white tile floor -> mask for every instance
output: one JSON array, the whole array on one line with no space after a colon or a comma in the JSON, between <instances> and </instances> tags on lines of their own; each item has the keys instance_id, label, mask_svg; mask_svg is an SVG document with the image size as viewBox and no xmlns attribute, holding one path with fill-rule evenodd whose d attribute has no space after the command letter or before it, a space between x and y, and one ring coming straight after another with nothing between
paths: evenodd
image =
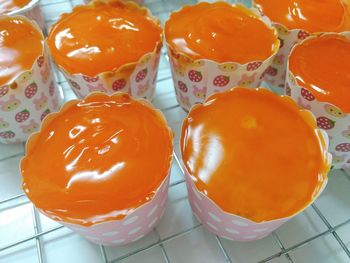
<instances>
[{"instance_id":1,"label":"white tile floor","mask_svg":"<svg viewBox=\"0 0 350 263\"><path fill-rule=\"evenodd\" d=\"M221 239L207 232L193 216L187 198L187 192L184 184L178 145L180 126L185 113L180 109L176 101L167 60L165 54L161 59L158 81L157 95L154 101L155 106L162 109L175 133L175 150L176 156L172 168L168 207L162 220L152 233L133 244L123 247L102 247L94 245L42 215L38 214L24 196L20 187L21 181L17 165L24 151L23 145L11 146L0 145L0 263L33 263L37 262L58 263L143 262L147 263L170 262L204 262L238 262L247 263L260 261L278 263L292 262L301 263L318 262L323 263L350 262L350 172L339 171L331 173L328 187L318 200L315 205L288 222L271 235L257 242L241 243ZM62 12L68 12L73 5L80 4L83 0L42 0L41 4L48 25L52 24ZM195 1L169 0L146 0L147 4L164 23L170 11L178 8L185 3L191 3ZM61 74L56 74L67 101L75 97Z\"/></svg>"}]
</instances>

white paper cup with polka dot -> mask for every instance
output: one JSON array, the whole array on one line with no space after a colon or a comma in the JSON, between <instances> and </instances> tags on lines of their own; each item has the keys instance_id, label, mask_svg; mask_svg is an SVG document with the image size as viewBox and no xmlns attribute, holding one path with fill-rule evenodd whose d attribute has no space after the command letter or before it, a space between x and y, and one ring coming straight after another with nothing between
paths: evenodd
<instances>
[{"instance_id":1,"label":"white paper cup with polka dot","mask_svg":"<svg viewBox=\"0 0 350 263\"><path fill-rule=\"evenodd\" d=\"M286 83L286 94L292 97L298 104L302 108L310 110L316 117L318 127L326 131L330 139L330 151L333 156L333 169L346 169L350 168L350 112L343 112L338 106L328 102L322 102L317 100L313 93L303 87L298 85L295 76L290 69L288 64L288 75ZM350 39L350 32L346 32L337 34L334 33L322 34L325 35L331 34L336 35L342 35L349 39ZM313 36L297 44L300 45L315 37L323 37L321 36ZM332 75L332 72L328 73Z\"/></svg>"},{"instance_id":2,"label":"white paper cup with polka dot","mask_svg":"<svg viewBox=\"0 0 350 263\"><path fill-rule=\"evenodd\" d=\"M265 71L272 63L278 51L279 42L278 44L277 32L267 17L262 17L256 8L249 9L276 34L275 48L270 56L263 61L254 61L244 64L237 63L233 61L222 63L207 59L202 59L194 60L189 56L183 53L177 51L172 48L171 44L167 43L167 48L177 100L180 105L185 111L189 111L193 105L203 102L206 98L212 94L225 91L235 86L240 86L256 88L261 84ZM228 44L227 48L231 48ZM176 12L181 12L181 9Z\"/></svg>"},{"instance_id":3,"label":"white paper cup with polka dot","mask_svg":"<svg viewBox=\"0 0 350 263\"><path fill-rule=\"evenodd\" d=\"M73 91L78 98L83 98L93 92L104 92L110 95L116 92L123 92L127 93L135 98L143 98L152 101L154 97L156 88L156 83L161 50L163 43L163 37L161 33L158 43L156 43L153 51L145 54L137 61L120 66L118 69L106 72L102 72L95 76L89 76L79 73L72 74L59 64L56 64L65 77ZM128 7L136 12L143 14L151 18L154 23L161 28L161 23L159 19L153 16L150 10L144 7L141 7L133 2L124 2ZM88 5L94 5L103 2L119 2L122 0L95 0ZM68 15L66 14L62 14L61 17ZM80 8L77 5L72 12L73 12L75 8Z\"/></svg>"},{"instance_id":4,"label":"white paper cup with polka dot","mask_svg":"<svg viewBox=\"0 0 350 263\"><path fill-rule=\"evenodd\" d=\"M109 246L122 246L136 241L142 238L154 229L154 228L159 222L165 212L167 201L170 176L167 176L156 191L155 195L150 201L139 207L132 212L123 219L121 220L114 220L97 224L87 227L79 225L58 221L61 224L69 228L83 237L94 243Z\"/></svg>"},{"instance_id":5,"label":"white paper cup with polka dot","mask_svg":"<svg viewBox=\"0 0 350 263\"><path fill-rule=\"evenodd\" d=\"M192 176L184 166L189 201L193 212L196 217L208 231L228 240L239 241L253 241L261 239L269 235L283 224L303 211L315 201L325 188L328 180L327 174L329 170L332 161L332 157L330 153L328 153L328 137L326 132L317 128L315 118L312 113L306 110L301 110L305 119L311 122L315 128L316 133L324 150L325 154L322 156L325 168L322 174L320 174L324 179L322 183L315 190L312 200L293 215L283 218L261 222L255 222L249 219L230 213L224 211L212 200L205 194L197 189ZM296 104L287 97L283 97L294 104ZM200 107L200 104L193 107Z\"/></svg>"},{"instance_id":6,"label":"white paper cup with polka dot","mask_svg":"<svg viewBox=\"0 0 350 263\"><path fill-rule=\"evenodd\" d=\"M153 196L145 203L131 211L122 219L113 219L87 225L76 224L71 221L67 222L53 214L43 209L37 208L41 213L72 230L83 237L94 243L109 246L122 246L131 243L140 239L152 231L161 219L164 213L167 204L170 175L168 174L155 190ZM41 130L48 125L63 112L73 105L76 105L81 100L70 100L63 105L59 112L50 113L41 124L40 130L30 136L26 145L26 156L30 153L32 148L36 145ZM167 128L172 139L173 139L173 133L167 124L165 117L161 111L156 109L150 102L144 99L138 99L139 102L155 111ZM118 92L110 96L114 97L125 96L130 97L126 93ZM101 92L95 92L86 97L100 96ZM105 200L109 202L118 202L118 200ZM172 157L169 163L169 167L171 167Z\"/></svg>"},{"instance_id":7,"label":"white paper cup with polka dot","mask_svg":"<svg viewBox=\"0 0 350 263\"><path fill-rule=\"evenodd\" d=\"M19 74L16 78L10 81L4 85L0 86L0 142L5 144L22 143L26 141L30 134L38 130L41 122L49 113L58 110L61 102L61 97L53 76L48 52L44 44L43 46L43 53L37 57L33 63L32 68ZM14 16L17 18L25 20L29 22L40 32L40 28L33 22L22 16ZM6 19L9 17L3 14L0 19ZM45 41L43 35L41 40Z\"/></svg>"},{"instance_id":8,"label":"white paper cup with polka dot","mask_svg":"<svg viewBox=\"0 0 350 263\"><path fill-rule=\"evenodd\" d=\"M21 8L10 12L6 14L11 16L16 15L21 15L25 16L30 19L35 21L39 26L42 29L40 30L44 30L45 28L45 24L43 15L39 4L39 0L31 0L28 4Z\"/></svg>"}]
</instances>

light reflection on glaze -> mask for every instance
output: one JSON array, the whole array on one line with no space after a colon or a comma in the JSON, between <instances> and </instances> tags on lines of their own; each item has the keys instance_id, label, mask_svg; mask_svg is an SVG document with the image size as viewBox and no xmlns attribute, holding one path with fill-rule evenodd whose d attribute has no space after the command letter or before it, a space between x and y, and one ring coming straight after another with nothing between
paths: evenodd
<instances>
[{"instance_id":1,"label":"light reflection on glaze","mask_svg":"<svg viewBox=\"0 0 350 263\"><path fill-rule=\"evenodd\" d=\"M30 70L38 57L42 54L43 48L43 38L39 31L35 28L27 21L19 18L4 18L0 20L0 86L9 82L18 76L22 72L26 70Z\"/></svg>"},{"instance_id":2,"label":"light reflection on glaze","mask_svg":"<svg viewBox=\"0 0 350 263\"><path fill-rule=\"evenodd\" d=\"M319 141L311 124L307 123L294 105L267 91L238 88L232 91L214 95L207 103L192 110L184 121L181 140L181 149L184 163L188 171L193 178L198 189L207 195L220 207L225 211L259 222L290 216L305 206L312 198L316 189L325 178L318 178L324 168Z\"/></svg>"},{"instance_id":3,"label":"light reflection on glaze","mask_svg":"<svg viewBox=\"0 0 350 263\"><path fill-rule=\"evenodd\" d=\"M273 21L282 24L290 29L302 29L311 33L318 32L338 32L350 30L350 7L346 0L268 0L255 0L255 2L264 13L266 15Z\"/></svg>"},{"instance_id":4,"label":"light reflection on glaze","mask_svg":"<svg viewBox=\"0 0 350 263\"><path fill-rule=\"evenodd\" d=\"M290 58L290 69L296 77L299 85L311 91L318 100L331 103L335 105L348 114L350 110L350 40L340 36L332 35L310 40L295 48Z\"/></svg>"},{"instance_id":5,"label":"light reflection on glaze","mask_svg":"<svg viewBox=\"0 0 350 263\"><path fill-rule=\"evenodd\" d=\"M165 28L166 41L176 50L191 56L195 59L204 58L213 60L219 62L225 62L232 61L244 64L248 62L267 59L271 55L277 44L276 37L270 29L248 9L239 6L235 7L223 2L212 3L212 4L203 2L194 6L186 7L180 11L172 14L171 18L167 22Z\"/></svg>"},{"instance_id":6,"label":"light reflection on glaze","mask_svg":"<svg viewBox=\"0 0 350 263\"><path fill-rule=\"evenodd\" d=\"M81 73L90 76L94 76L100 73L114 70L127 63L136 62L145 54L154 50L157 43L161 41L161 28L145 15L137 12L126 7L121 3L111 3L107 4L100 4L96 7L90 6L80 6L75 8L72 13L64 15L52 28L49 33L48 42L52 55L57 63L70 73Z\"/></svg>"},{"instance_id":7,"label":"light reflection on glaze","mask_svg":"<svg viewBox=\"0 0 350 263\"><path fill-rule=\"evenodd\" d=\"M98 222L124 218L129 213L152 198L157 188L169 173L172 150L172 136L156 112L126 96L111 99L102 94L73 106L59 116L42 131L35 146L22 163L23 187L28 196L38 208L55 217L66 222L88 225Z\"/></svg>"}]
</instances>

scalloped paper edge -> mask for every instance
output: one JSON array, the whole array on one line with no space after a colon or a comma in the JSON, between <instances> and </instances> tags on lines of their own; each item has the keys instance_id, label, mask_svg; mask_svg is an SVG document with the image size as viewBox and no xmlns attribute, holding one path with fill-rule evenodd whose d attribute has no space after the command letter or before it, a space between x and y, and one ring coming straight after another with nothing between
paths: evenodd
<instances>
[{"instance_id":1,"label":"scalloped paper edge","mask_svg":"<svg viewBox=\"0 0 350 263\"><path fill-rule=\"evenodd\" d=\"M221 218L230 218L231 222L237 220L243 222L249 226L265 228L271 225L275 226L270 229L271 231L267 233L256 233L256 237L248 241L258 240L266 236L290 219L301 213L315 201L324 190L328 182L328 175L332 161L332 155L328 152L329 146L329 138L326 132L317 128L315 116L309 110L301 109L299 107L293 99L288 96L281 95L280 98L287 102L300 112L303 118L314 130L320 144L320 148L322 152L322 157L324 165L324 170L319 174L323 176L323 181L315 189L312 199L300 209L290 216L262 222L258 222L224 211L210 198L201 191L198 190L195 184L195 179L187 170L186 166L183 167L185 171L186 183L188 187L193 186L192 190L202 199L208 201L217 210L223 215ZM236 239L223 234L221 231L213 229L212 227L208 226L204 223L204 227L209 231L230 240L239 241L243 241L244 238L238 236ZM213 94L207 98L203 104L198 104L191 108L191 112L195 110L201 110L202 107L216 97L217 94ZM260 92L266 92L273 93L273 92L264 88L255 88ZM194 204L192 198L189 197L192 209L199 204ZM196 217L203 223L202 217L195 213ZM236 89L241 87L235 87L225 92L231 92ZM182 126L182 131L184 130L184 126Z\"/></svg>"}]
</instances>

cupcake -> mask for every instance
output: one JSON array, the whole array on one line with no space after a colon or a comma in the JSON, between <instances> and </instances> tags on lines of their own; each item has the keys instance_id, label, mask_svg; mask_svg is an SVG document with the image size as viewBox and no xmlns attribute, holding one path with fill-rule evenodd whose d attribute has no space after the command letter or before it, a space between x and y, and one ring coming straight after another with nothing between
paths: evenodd
<instances>
[{"instance_id":1,"label":"cupcake","mask_svg":"<svg viewBox=\"0 0 350 263\"><path fill-rule=\"evenodd\" d=\"M267 18L260 17L257 11L248 9L240 5L233 5L219 1L214 3L203 2L192 6L185 6L180 11L172 13L165 26L165 36L169 55L176 94L179 104L187 111L195 104L203 102L208 95L226 90L235 85L255 87L260 84L264 71L268 68L277 52L279 44L276 31L271 25Z\"/></svg>"},{"instance_id":2,"label":"cupcake","mask_svg":"<svg viewBox=\"0 0 350 263\"><path fill-rule=\"evenodd\" d=\"M41 29L44 29L45 25L44 24L44 20L39 4L39 0L2 0L0 3L0 14L17 15L22 15L34 20L39 25Z\"/></svg>"},{"instance_id":3,"label":"cupcake","mask_svg":"<svg viewBox=\"0 0 350 263\"><path fill-rule=\"evenodd\" d=\"M293 46L303 40L311 34L316 34L322 32L341 32L350 30L350 6L345 0L322 0L324 1L315 0L255 0L255 5L267 16L272 20L278 32L281 43L280 49L271 67L267 69L265 76L265 80L272 85L275 91L280 92L284 91L286 75L286 71L288 56Z\"/></svg>"},{"instance_id":4,"label":"cupcake","mask_svg":"<svg viewBox=\"0 0 350 263\"><path fill-rule=\"evenodd\" d=\"M313 115L308 111L299 109L289 97L280 97L267 90L237 87L228 91L210 96L202 105L194 106L182 125L181 150L186 172L185 174L191 207L197 217L208 230L224 238L240 241L251 241L265 237L286 221L301 212L313 202L322 191L327 182L327 174L330 168L331 156L327 151L328 139L326 133L318 129Z\"/></svg>"},{"instance_id":5,"label":"cupcake","mask_svg":"<svg viewBox=\"0 0 350 263\"><path fill-rule=\"evenodd\" d=\"M102 93L94 93L83 100L75 100L66 103L59 113L51 114L44 121L40 131L29 139L25 156L21 163L21 169L23 180L23 188L27 196L42 213L75 231L95 243L107 245L123 245L139 239L152 230L160 219L165 209L169 182L169 175L173 146L172 142L173 136L162 114L144 100L135 100L125 93L117 93L111 97Z\"/></svg>"},{"instance_id":6,"label":"cupcake","mask_svg":"<svg viewBox=\"0 0 350 263\"><path fill-rule=\"evenodd\" d=\"M0 42L0 136L0 143L18 143L25 142L30 134L37 130L43 118L49 113L58 109L60 97L52 74L49 58L44 46L44 38L38 26L23 16L15 16L11 17L4 15L0 15L0 26L2 34Z\"/></svg>"},{"instance_id":7,"label":"cupcake","mask_svg":"<svg viewBox=\"0 0 350 263\"><path fill-rule=\"evenodd\" d=\"M159 20L153 17L148 9L139 7L136 3L116 0L98 0L92 2L88 5L75 7L71 13L62 15L60 19L51 27L47 41L53 58L66 77L76 95L81 98L94 91L101 91L110 94L116 91L124 91L137 98L144 98L151 100L154 96L162 39L162 31Z\"/></svg>"},{"instance_id":8,"label":"cupcake","mask_svg":"<svg viewBox=\"0 0 350 263\"><path fill-rule=\"evenodd\" d=\"M336 34L331 33L316 37L309 38L297 45L293 48L289 58L287 85L287 93L302 107L311 110L317 118L317 124L320 129L324 129L328 134L330 138L330 151L333 155L333 162L334 168L350 168L350 62L350 33Z\"/></svg>"}]
</instances>

